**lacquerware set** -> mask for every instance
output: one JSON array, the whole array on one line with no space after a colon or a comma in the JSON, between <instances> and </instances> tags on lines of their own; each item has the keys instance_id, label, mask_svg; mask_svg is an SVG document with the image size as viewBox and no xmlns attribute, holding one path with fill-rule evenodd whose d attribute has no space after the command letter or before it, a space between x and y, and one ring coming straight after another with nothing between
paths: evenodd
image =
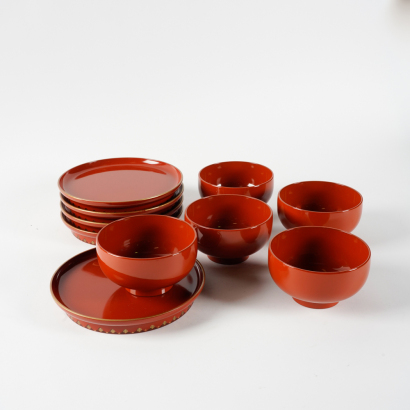
<instances>
[{"instance_id":1,"label":"lacquerware set","mask_svg":"<svg viewBox=\"0 0 410 410\"><path fill-rule=\"evenodd\" d=\"M76 238L96 247L73 257L58 268L51 280L51 293L56 302L74 322L88 329L111 334L140 333L166 326L185 314L202 291L205 281L205 270L196 258L198 249L214 263L232 265L244 262L268 242L272 233L273 212L267 203L273 194L274 175L270 169L262 165L245 162L225 162L207 166L199 172L199 191L202 198L186 207L184 221L178 218L182 215L183 191L182 174L176 167L160 161L138 158L114 158L87 163L70 169L59 178L61 218ZM350 233L358 224L362 213L362 196L352 188L331 182L309 181L286 186L278 193L278 216L286 230L276 235L270 242L268 253L269 271L275 283L301 305L318 309L329 308L357 293L365 283L370 270L370 249L364 241Z\"/></svg>"}]
</instances>

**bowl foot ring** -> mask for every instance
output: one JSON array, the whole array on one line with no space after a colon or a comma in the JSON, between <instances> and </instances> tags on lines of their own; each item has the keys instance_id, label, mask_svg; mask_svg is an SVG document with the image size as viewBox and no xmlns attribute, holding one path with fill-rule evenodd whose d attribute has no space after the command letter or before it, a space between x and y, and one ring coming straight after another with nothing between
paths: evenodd
<instances>
[{"instance_id":1,"label":"bowl foot ring","mask_svg":"<svg viewBox=\"0 0 410 410\"><path fill-rule=\"evenodd\" d=\"M295 298L293 298L297 303L305 307L311 308L314 309L325 309L330 308L338 304L338 302L330 303L316 303L303 301Z\"/></svg>"},{"instance_id":2,"label":"bowl foot ring","mask_svg":"<svg viewBox=\"0 0 410 410\"><path fill-rule=\"evenodd\" d=\"M247 256L239 258L222 258L210 256L207 257L212 261L216 263L227 265L233 265L242 263L248 259L250 257L248 256Z\"/></svg>"}]
</instances>

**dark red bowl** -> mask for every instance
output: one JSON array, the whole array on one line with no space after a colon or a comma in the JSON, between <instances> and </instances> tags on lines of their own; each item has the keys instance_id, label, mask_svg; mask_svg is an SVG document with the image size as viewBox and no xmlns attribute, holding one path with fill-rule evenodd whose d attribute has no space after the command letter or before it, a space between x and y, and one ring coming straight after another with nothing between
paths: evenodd
<instances>
[{"instance_id":1,"label":"dark red bowl","mask_svg":"<svg viewBox=\"0 0 410 410\"><path fill-rule=\"evenodd\" d=\"M278 195L278 215L282 223L287 229L300 226L325 226L340 229L350 233L356 227L360 220L362 212L363 199L360 193L350 187L336 183L319 181L308 181L289 185L281 189Z\"/></svg>"},{"instance_id":2,"label":"dark red bowl","mask_svg":"<svg viewBox=\"0 0 410 410\"><path fill-rule=\"evenodd\" d=\"M334 228L322 227L298 227L280 233L273 238L269 247L269 270L274 281L282 290L292 296L297 303L307 307L319 309L332 307L339 302L352 296L360 290L366 281L369 273L371 253L367 244L355 235Z\"/></svg>"},{"instance_id":3,"label":"dark red bowl","mask_svg":"<svg viewBox=\"0 0 410 410\"><path fill-rule=\"evenodd\" d=\"M229 161L210 165L202 169L199 173L199 189L201 197L223 194L232 194L243 195L256 198L268 203L273 193L274 176L273 172L268 168L262 165L254 163L237 161Z\"/></svg>"},{"instance_id":4,"label":"dark red bowl","mask_svg":"<svg viewBox=\"0 0 410 410\"><path fill-rule=\"evenodd\" d=\"M101 269L108 278L117 284L126 288L133 294L139 296L148 296L161 295L171 289L172 285L178 282L188 275L195 263L197 252L197 237L194 229L186 222L169 216L157 215L142 215L122 219L111 223L99 231L96 245L98 258Z\"/></svg>"},{"instance_id":5,"label":"dark red bowl","mask_svg":"<svg viewBox=\"0 0 410 410\"><path fill-rule=\"evenodd\" d=\"M272 229L273 214L271 208L264 202L254 198L238 195L216 195L197 200L188 206L185 213L185 220L195 228L198 238L198 249L207 255L214 262L225 264L234 264L243 262L252 254L258 251L268 242Z\"/></svg>"}]
</instances>

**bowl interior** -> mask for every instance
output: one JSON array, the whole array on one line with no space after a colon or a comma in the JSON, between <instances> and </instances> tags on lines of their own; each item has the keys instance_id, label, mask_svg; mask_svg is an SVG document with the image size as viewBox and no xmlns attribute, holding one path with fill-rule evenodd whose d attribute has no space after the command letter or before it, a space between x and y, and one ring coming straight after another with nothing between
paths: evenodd
<instances>
[{"instance_id":1,"label":"bowl interior","mask_svg":"<svg viewBox=\"0 0 410 410\"><path fill-rule=\"evenodd\" d=\"M356 268L363 264L370 256L370 250L364 241L353 235L336 229L319 227L303 227L285 231L273 238L270 249L275 256L287 264L300 269L319 272L339 272L351 270Z\"/></svg>"},{"instance_id":2,"label":"bowl interior","mask_svg":"<svg viewBox=\"0 0 410 410\"><path fill-rule=\"evenodd\" d=\"M99 246L110 253L121 257L134 258L155 258L173 255L178 253L188 247L195 241L196 237L195 232L191 226L185 222L171 217L159 215L145 215L141 216L136 216L119 220L108 225L101 230L98 237L98 242Z\"/></svg>"},{"instance_id":3,"label":"bowl interior","mask_svg":"<svg viewBox=\"0 0 410 410\"><path fill-rule=\"evenodd\" d=\"M262 201L249 197L237 195L218 195L203 198L191 204L187 209L187 217L197 224L209 228L226 230L239 229L254 227L267 221L272 213L270 207Z\"/></svg>"},{"instance_id":4,"label":"bowl interior","mask_svg":"<svg viewBox=\"0 0 410 410\"><path fill-rule=\"evenodd\" d=\"M272 170L262 165L251 163L237 161L239 162L226 162L210 165L201 170L200 177L205 181L215 186L232 187L248 187L257 186L270 180L273 176Z\"/></svg>"},{"instance_id":5,"label":"bowl interior","mask_svg":"<svg viewBox=\"0 0 410 410\"><path fill-rule=\"evenodd\" d=\"M280 198L286 203L293 207L305 210L319 212L332 212L348 210L357 206L362 202L362 198L360 194L350 187L334 183L317 181L309 181L288 185L280 191Z\"/></svg>"}]
</instances>

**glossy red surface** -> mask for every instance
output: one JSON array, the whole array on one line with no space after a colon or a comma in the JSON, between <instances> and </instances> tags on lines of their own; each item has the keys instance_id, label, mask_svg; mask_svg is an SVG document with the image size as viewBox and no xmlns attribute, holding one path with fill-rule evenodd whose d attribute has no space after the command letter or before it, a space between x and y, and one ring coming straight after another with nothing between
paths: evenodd
<instances>
[{"instance_id":1,"label":"glossy red surface","mask_svg":"<svg viewBox=\"0 0 410 410\"><path fill-rule=\"evenodd\" d=\"M360 290L366 281L369 273L371 252L367 244L355 235L334 228L322 227L299 227L282 232L275 236L270 243L268 260L270 273L276 284L285 292L292 296L296 302L307 307L320 309L334 306L339 302L352 296Z\"/></svg>"},{"instance_id":2,"label":"glossy red surface","mask_svg":"<svg viewBox=\"0 0 410 410\"><path fill-rule=\"evenodd\" d=\"M185 220L195 228L198 238L198 249L207 255L214 262L225 264L233 264L243 262L250 255L258 251L268 242L272 229L273 214L271 208L264 202L254 198L238 195L216 195L197 200L188 206L185 213Z\"/></svg>"},{"instance_id":3,"label":"glossy red surface","mask_svg":"<svg viewBox=\"0 0 410 410\"><path fill-rule=\"evenodd\" d=\"M82 204L74 205L74 202L60 194L61 202L68 208L73 211L75 215L84 219L86 217L94 217L108 219L112 220L141 214L162 213L166 212L170 209L183 197L183 183L175 192L171 199L165 202L161 199L148 204L124 208L108 208L88 206Z\"/></svg>"},{"instance_id":4,"label":"glossy red surface","mask_svg":"<svg viewBox=\"0 0 410 410\"><path fill-rule=\"evenodd\" d=\"M69 200L62 195L60 195L61 201L72 213L74 216L92 221L96 221L102 219L110 221L126 217L144 214L163 214L173 209L176 204L183 198L183 185L181 185L172 198L168 202L163 202L159 205L147 208L147 205L128 208L115 208L107 209L94 207L92 208L99 209L98 211L86 209L73 205L73 202Z\"/></svg>"},{"instance_id":5,"label":"glossy red surface","mask_svg":"<svg viewBox=\"0 0 410 410\"><path fill-rule=\"evenodd\" d=\"M182 173L172 165L159 161L140 158L114 158L91 162L77 166L64 173L59 179L58 186L62 194L72 201L74 205L79 204L103 207L125 207L152 203L159 200L163 202L171 198L182 183Z\"/></svg>"},{"instance_id":6,"label":"glossy red surface","mask_svg":"<svg viewBox=\"0 0 410 410\"><path fill-rule=\"evenodd\" d=\"M66 262L55 272L50 285L52 295L58 306L66 312L68 316L78 324L88 329L101 332L115 334L127 334L144 332L165 326L178 319L185 314L203 289L206 274L198 261L185 278L173 286L171 290L164 295L152 297L140 297L134 296L110 280L104 275L99 266L95 248L75 256Z\"/></svg>"},{"instance_id":7,"label":"glossy red surface","mask_svg":"<svg viewBox=\"0 0 410 410\"><path fill-rule=\"evenodd\" d=\"M97 218L95 217L91 218L87 216L88 220L83 219L72 214L75 213L69 209L61 202L60 207L61 211L72 224L73 225L78 227L82 229L88 230L88 228L102 228L114 221L109 219ZM182 209L183 203L183 198L181 198L177 203L173 205L173 208L168 210L163 214L166 215L172 216L177 212ZM117 219L122 219L121 217Z\"/></svg>"},{"instance_id":8,"label":"glossy red surface","mask_svg":"<svg viewBox=\"0 0 410 410\"><path fill-rule=\"evenodd\" d=\"M61 213L61 218L63 222L66 226L72 233L75 237L83 242L93 245L95 245L96 241L97 233L84 230L76 227L71 224L64 214Z\"/></svg>"},{"instance_id":9,"label":"glossy red surface","mask_svg":"<svg viewBox=\"0 0 410 410\"><path fill-rule=\"evenodd\" d=\"M235 194L249 196L268 202L271 197L273 192L274 178L273 172L268 168L262 165L248 162L234 161L211 164L203 169L199 172L199 189L201 197L224 194Z\"/></svg>"},{"instance_id":10,"label":"glossy red surface","mask_svg":"<svg viewBox=\"0 0 410 410\"><path fill-rule=\"evenodd\" d=\"M361 195L355 190L347 186L329 182L319 181L307 181L286 186L278 193L278 214L282 223L287 229L299 226L325 226L340 229L350 233L356 227L360 220L362 212L363 200Z\"/></svg>"},{"instance_id":11,"label":"glossy red surface","mask_svg":"<svg viewBox=\"0 0 410 410\"><path fill-rule=\"evenodd\" d=\"M162 294L166 292L176 283L183 279L191 270L195 262L197 254L197 239L195 231L190 225L183 221L171 217L159 215L143 215L123 219L113 222L100 230L97 239L97 253L100 266L105 275L114 282L128 289L134 294L142 296L148 296Z\"/></svg>"},{"instance_id":12,"label":"glossy red surface","mask_svg":"<svg viewBox=\"0 0 410 410\"><path fill-rule=\"evenodd\" d=\"M93 245L97 244L96 243L96 238L98 233L101 228L91 228L81 224L85 228L83 229L78 226L75 226L75 223L68 218L63 214L60 214L64 224L68 227L75 237L83 242ZM183 209L182 205L173 213L168 216L179 219L181 217Z\"/></svg>"},{"instance_id":13,"label":"glossy red surface","mask_svg":"<svg viewBox=\"0 0 410 410\"><path fill-rule=\"evenodd\" d=\"M61 212L65 215L67 219L73 222L77 222L86 226L95 227L100 227L100 228L105 226L113 220L106 220L108 219L94 217L90 219L90 217L85 217L88 219L85 219L77 213L66 207L63 202L60 202L60 208Z\"/></svg>"}]
</instances>

